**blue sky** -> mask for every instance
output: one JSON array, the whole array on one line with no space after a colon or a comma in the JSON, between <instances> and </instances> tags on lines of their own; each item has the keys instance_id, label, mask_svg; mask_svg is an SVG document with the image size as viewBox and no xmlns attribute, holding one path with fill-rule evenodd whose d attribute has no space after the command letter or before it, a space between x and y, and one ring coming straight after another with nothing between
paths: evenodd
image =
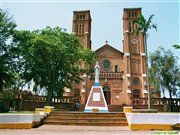
<instances>
[{"instance_id":1,"label":"blue sky","mask_svg":"<svg viewBox=\"0 0 180 135\"><path fill-rule=\"evenodd\" d=\"M162 46L168 49L172 49L175 54L179 56L180 51L172 48L172 44L180 44L180 14L179 16L180 8L180 1L152 1L145 0L136 2L136 0L130 1L105 1L107 2L99 1L93 2L87 1L85 2L72 0L68 2L63 2L59 0L53 1L49 1L45 0L37 2L38 1L34 2L30 0L26 0L22 1L18 0L1 0L1 8L8 10L9 14L14 16L13 17L18 26L17 28L20 29L32 30L45 28L47 26L53 27L58 26L64 28L66 28L68 32L72 32L72 19L73 11L78 10L90 10L92 19L92 49L95 50L104 45L106 40L108 40L110 45L117 49L122 51L122 41L123 37L122 26L122 22L123 8L141 7L143 15L147 18L152 14L154 14L153 22L158 25L158 31L152 30L149 31L148 46L148 50L152 52L158 48L158 46Z\"/></svg>"}]
</instances>

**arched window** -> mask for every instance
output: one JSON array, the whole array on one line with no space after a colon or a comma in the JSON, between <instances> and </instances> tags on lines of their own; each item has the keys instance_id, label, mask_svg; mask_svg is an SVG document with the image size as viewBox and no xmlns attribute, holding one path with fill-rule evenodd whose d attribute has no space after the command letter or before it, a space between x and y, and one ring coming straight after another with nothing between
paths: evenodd
<instances>
[{"instance_id":1,"label":"arched window","mask_svg":"<svg viewBox=\"0 0 180 135\"><path fill-rule=\"evenodd\" d=\"M79 33L81 33L81 24L79 27Z\"/></svg>"},{"instance_id":2,"label":"arched window","mask_svg":"<svg viewBox=\"0 0 180 135\"><path fill-rule=\"evenodd\" d=\"M135 22L134 25L133 29L134 31L137 30L137 24Z\"/></svg>"},{"instance_id":3,"label":"arched window","mask_svg":"<svg viewBox=\"0 0 180 135\"><path fill-rule=\"evenodd\" d=\"M134 13L132 11L132 17L134 17Z\"/></svg>"},{"instance_id":4,"label":"arched window","mask_svg":"<svg viewBox=\"0 0 180 135\"><path fill-rule=\"evenodd\" d=\"M129 11L128 16L129 17L131 17L131 13Z\"/></svg>"},{"instance_id":5,"label":"arched window","mask_svg":"<svg viewBox=\"0 0 180 135\"><path fill-rule=\"evenodd\" d=\"M115 72L118 72L118 65L115 65Z\"/></svg>"},{"instance_id":6,"label":"arched window","mask_svg":"<svg viewBox=\"0 0 180 135\"><path fill-rule=\"evenodd\" d=\"M79 15L77 15L77 19L79 20Z\"/></svg>"},{"instance_id":7,"label":"arched window","mask_svg":"<svg viewBox=\"0 0 180 135\"><path fill-rule=\"evenodd\" d=\"M76 29L77 35L78 33L78 24Z\"/></svg>"},{"instance_id":8,"label":"arched window","mask_svg":"<svg viewBox=\"0 0 180 135\"><path fill-rule=\"evenodd\" d=\"M135 17L137 17L137 12L135 12Z\"/></svg>"},{"instance_id":9,"label":"arched window","mask_svg":"<svg viewBox=\"0 0 180 135\"><path fill-rule=\"evenodd\" d=\"M129 23L129 32L131 32L131 23Z\"/></svg>"},{"instance_id":10,"label":"arched window","mask_svg":"<svg viewBox=\"0 0 180 135\"><path fill-rule=\"evenodd\" d=\"M110 89L111 88L107 85L104 85L103 87L103 91L109 91Z\"/></svg>"},{"instance_id":11,"label":"arched window","mask_svg":"<svg viewBox=\"0 0 180 135\"><path fill-rule=\"evenodd\" d=\"M133 91L133 98L140 98L140 91L136 89L134 90Z\"/></svg>"},{"instance_id":12,"label":"arched window","mask_svg":"<svg viewBox=\"0 0 180 135\"><path fill-rule=\"evenodd\" d=\"M80 16L80 19L82 19L82 13Z\"/></svg>"},{"instance_id":13,"label":"arched window","mask_svg":"<svg viewBox=\"0 0 180 135\"><path fill-rule=\"evenodd\" d=\"M84 24L82 27L82 33L84 33Z\"/></svg>"},{"instance_id":14,"label":"arched window","mask_svg":"<svg viewBox=\"0 0 180 135\"><path fill-rule=\"evenodd\" d=\"M83 19L85 19L85 15L83 15Z\"/></svg>"}]
</instances>

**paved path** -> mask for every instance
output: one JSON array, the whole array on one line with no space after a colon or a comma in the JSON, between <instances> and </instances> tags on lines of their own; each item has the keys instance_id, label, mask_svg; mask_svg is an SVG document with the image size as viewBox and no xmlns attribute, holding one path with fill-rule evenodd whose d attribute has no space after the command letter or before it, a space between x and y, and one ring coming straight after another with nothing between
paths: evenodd
<instances>
[{"instance_id":1,"label":"paved path","mask_svg":"<svg viewBox=\"0 0 180 135\"><path fill-rule=\"evenodd\" d=\"M129 127L116 127L98 126L73 126L55 125L44 125L38 128L28 129L0 129L0 135L152 135L153 131L132 131L127 128Z\"/></svg>"}]
</instances>

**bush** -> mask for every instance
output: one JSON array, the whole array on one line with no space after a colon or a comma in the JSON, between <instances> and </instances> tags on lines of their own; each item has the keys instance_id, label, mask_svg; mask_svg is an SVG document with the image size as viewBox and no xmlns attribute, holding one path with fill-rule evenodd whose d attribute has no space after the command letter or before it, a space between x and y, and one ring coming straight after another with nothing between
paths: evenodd
<instances>
[{"instance_id":1,"label":"bush","mask_svg":"<svg viewBox=\"0 0 180 135\"><path fill-rule=\"evenodd\" d=\"M171 112L180 112L180 106L172 105L173 107L172 106L172 111ZM164 112L170 112L170 109L171 111L170 107L171 109L170 105L169 104L165 104L164 107Z\"/></svg>"},{"instance_id":2,"label":"bush","mask_svg":"<svg viewBox=\"0 0 180 135\"><path fill-rule=\"evenodd\" d=\"M9 111L5 106L5 104L3 100L1 98L0 101L0 113L4 112L8 112Z\"/></svg>"}]
</instances>

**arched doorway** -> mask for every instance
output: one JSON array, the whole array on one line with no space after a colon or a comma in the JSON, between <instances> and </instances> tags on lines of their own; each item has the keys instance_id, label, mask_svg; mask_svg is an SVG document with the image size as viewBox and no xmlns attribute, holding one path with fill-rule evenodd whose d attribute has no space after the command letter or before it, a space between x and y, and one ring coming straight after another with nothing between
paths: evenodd
<instances>
[{"instance_id":1,"label":"arched doorway","mask_svg":"<svg viewBox=\"0 0 180 135\"><path fill-rule=\"evenodd\" d=\"M103 87L103 91L107 104L110 105L111 98L110 94L111 95L110 87L108 85L104 85Z\"/></svg>"},{"instance_id":2,"label":"arched doorway","mask_svg":"<svg viewBox=\"0 0 180 135\"><path fill-rule=\"evenodd\" d=\"M138 89L134 89L136 90L133 90L133 98L135 99L140 98L140 91Z\"/></svg>"}]
</instances>

